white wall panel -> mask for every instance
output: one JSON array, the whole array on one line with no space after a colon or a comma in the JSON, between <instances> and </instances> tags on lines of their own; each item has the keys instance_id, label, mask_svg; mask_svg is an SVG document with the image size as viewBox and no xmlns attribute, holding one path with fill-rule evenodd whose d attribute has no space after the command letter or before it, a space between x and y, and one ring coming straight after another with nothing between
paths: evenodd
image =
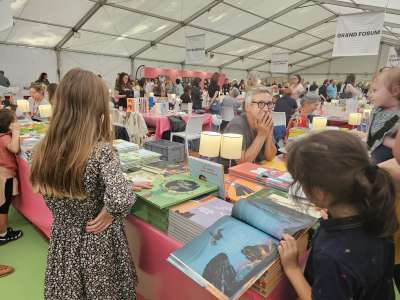
<instances>
[{"instance_id":1,"label":"white wall panel","mask_svg":"<svg viewBox=\"0 0 400 300\"><path fill-rule=\"evenodd\" d=\"M48 72L49 82L57 82L56 59L56 55L54 51L50 50L35 48L21 47L4 45L0 45L0 70L4 70L6 77L8 77L12 86L28 87L30 83L37 80L41 72Z\"/></svg>"}]
</instances>

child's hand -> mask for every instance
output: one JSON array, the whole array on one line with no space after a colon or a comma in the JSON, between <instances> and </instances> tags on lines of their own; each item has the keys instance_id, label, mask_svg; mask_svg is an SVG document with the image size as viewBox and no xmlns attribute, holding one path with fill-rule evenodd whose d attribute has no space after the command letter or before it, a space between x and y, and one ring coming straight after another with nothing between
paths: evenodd
<instances>
[{"instance_id":1,"label":"child's hand","mask_svg":"<svg viewBox=\"0 0 400 300\"><path fill-rule=\"evenodd\" d=\"M114 219L114 217L109 214L105 208L103 208L100 212L95 219L88 222L86 228L86 232L89 233L99 234L106 230L112 223Z\"/></svg>"},{"instance_id":2,"label":"child's hand","mask_svg":"<svg viewBox=\"0 0 400 300\"><path fill-rule=\"evenodd\" d=\"M141 191L141 189L151 189L153 186L151 182L148 182L145 181L141 182L137 182L133 183L133 186L132 187L134 191Z\"/></svg>"},{"instance_id":3,"label":"child's hand","mask_svg":"<svg viewBox=\"0 0 400 300\"><path fill-rule=\"evenodd\" d=\"M16 122L14 122L10 124L10 129L12 132L13 133L19 133L20 131L20 124Z\"/></svg>"},{"instance_id":4,"label":"child's hand","mask_svg":"<svg viewBox=\"0 0 400 300\"><path fill-rule=\"evenodd\" d=\"M281 263L285 272L289 271L290 270L294 270L299 268L298 259L298 249L296 240L290 235L286 234L283 235L283 240L280 241L280 246L279 244L278 249L281 259Z\"/></svg>"}]
</instances>

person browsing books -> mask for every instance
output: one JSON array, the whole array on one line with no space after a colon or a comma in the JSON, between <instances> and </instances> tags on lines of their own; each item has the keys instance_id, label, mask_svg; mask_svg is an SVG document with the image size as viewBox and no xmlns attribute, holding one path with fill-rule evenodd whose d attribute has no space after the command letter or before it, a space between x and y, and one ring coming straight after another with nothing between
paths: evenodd
<instances>
[{"instance_id":1,"label":"person browsing books","mask_svg":"<svg viewBox=\"0 0 400 300\"><path fill-rule=\"evenodd\" d=\"M136 274L129 250L124 230L123 223L135 200L131 184L125 179L117 156L113 149L109 103L109 93L104 81L91 72L80 69L72 69L62 79L56 91L53 116L46 135L38 145L33 157L31 180L33 189L42 194L53 216L53 221L47 261L44 292L44 299L117 299L126 300L135 299Z\"/></svg>"},{"instance_id":2,"label":"person browsing books","mask_svg":"<svg viewBox=\"0 0 400 300\"><path fill-rule=\"evenodd\" d=\"M311 251L306 266L304 275L298 263L298 251L296 242L292 236L284 234L278 249L284 271L301 300L353 299L362 300L384 299L389 300L395 299L393 284L394 245L392 237L398 226L395 210L395 189L390 174L372 164L365 146L360 139L349 133L341 131L324 131L310 136L293 143L288 150L288 169L295 183L301 186L308 199L318 207L327 210L327 215L320 222L320 226L313 239Z\"/></svg>"},{"instance_id":3,"label":"person browsing books","mask_svg":"<svg viewBox=\"0 0 400 300\"><path fill-rule=\"evenodd\" d=\"M271 114L274 105L273 102L273 98L266 86L258 85L246 92L245 103L245 113L239 116L236 116L227 126L224 133L234 133L243 135L242 158L236 163L251 162L253 161L258 162L265 160L272 160L275 156L277 151L273 137L273 124Z\"/></svg>"}]
</instances>

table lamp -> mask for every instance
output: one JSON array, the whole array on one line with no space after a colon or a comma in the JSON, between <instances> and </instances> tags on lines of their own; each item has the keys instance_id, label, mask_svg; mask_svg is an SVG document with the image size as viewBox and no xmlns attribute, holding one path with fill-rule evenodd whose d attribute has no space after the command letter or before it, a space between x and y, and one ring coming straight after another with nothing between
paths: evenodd
<instances>
[{"instance_id":1,"label":"table lamp","mask_svg":"<svg viewBox=\"0 0 400 300\"><path fill-rule=\"evenodd\" d=\"M216 132L207 131L203 131L202 133L201 131L200 142L199 153L200 155L205 157L212 158L218 157L220 152L221 138L221 134Z\"/></svg>"},{"instance_id":2,"label":"table lamp","mask_svg":"<svg viewBox=\"0 0 400 300\"><path fill-rule=\"evenodd\" d=\"M231 160L234 159L236 160L241 158L242 156L242 151L243 135L230 133L226 133L222 135L221 142L221 151L220 155L222 158L229 159L229 166L231 166Z\"/></svg>"},{"instance_id":3,"label":"table lamp","mask_svg":"<svg viewBox=\"0 0 400 300\"><path fill-rule=\"evenodd\" d=\"M52 112L52 108L50 104L46 104L44 105L39 105L39 113L41 118L47 118L51 117Z\"/></svg>"},{"instance_id":4,"label":"table lamp","mask_svg":"<svg viewBox=\"0 0 400 300\"><path fill-rule=\"evenodd\" d=\"M353 126L353 128L360 125L362 120L362 114L360 113L351 113L349 114L348 123L349 125Z\"/></svg>"},{"instance_id":5,"label":"table lamp","mask_svg":"<svg viewBox=\"0 0 400 300\"><path fill-rule=\"evenodd\" d=\"M22 100L17 100L17 108L20 112L25 113L30 112L29 105L29 101L21 99Z\"/></svg>"},{"instance_id":6,"label":"table lamp","mask_svg":"<svg viewBox=\"0 0 400 300\"><path fill-rule=\"evenodd\" d=\"M372 110L370 109L364 109L363 112L363 117L369 118L371 114Z\"/></svg>"},{"instance_id":7,"label":"table lamp","mask_svg":"<svg viewBox=\"0 0 400 300\"><path fill-rule=\"evenodd\" d=\"M312 129L316 130L320 130L326 128L327 124L327 118L325 117L313 117L312 125Z\"/></svg>"}]
</instances>

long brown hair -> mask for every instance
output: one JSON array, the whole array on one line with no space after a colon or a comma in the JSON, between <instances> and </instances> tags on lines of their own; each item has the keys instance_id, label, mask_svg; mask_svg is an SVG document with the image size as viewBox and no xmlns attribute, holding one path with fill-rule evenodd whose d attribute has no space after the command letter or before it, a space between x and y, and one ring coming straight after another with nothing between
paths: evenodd
<instances>
[{"instance_id":1,"label":"long brown hair","mask_svg":"<svg viewBox=\"0 0 400 300\"><path fill-rule=\"evenodd\" d=\"M326 131L312 135L292 144L288 151L288 170L294 179L294 183L299 183L306 193L312 193L313 188L318 188L327 194L333 201L333 205L342 203L353 206L364 219L364 227L371 236L380 237L390 237L397 229L398 225L395 210L395 189L390 175L384 170L372 165L365 146L359 138L349 133L338 131Z\"/></svg>"},{"instance_id":2,"label":"long brown hair","mask_svg":"<svg viewBox=\"0 0 400 300\"><path fill-rule=\"evenodd\" d=\"M85 198L86 194L83 187L83 178L88 159L95 146L100 142L111 143L112 139L108 98L109 94L104 81L97 77L94 73L77 68L69 71L64 77L57 88L53 106L53 115L46 136L38 145L33 156L31 180L34 190L46 195L51 196L77 198Z\"/></svg>"}]
</instances>

